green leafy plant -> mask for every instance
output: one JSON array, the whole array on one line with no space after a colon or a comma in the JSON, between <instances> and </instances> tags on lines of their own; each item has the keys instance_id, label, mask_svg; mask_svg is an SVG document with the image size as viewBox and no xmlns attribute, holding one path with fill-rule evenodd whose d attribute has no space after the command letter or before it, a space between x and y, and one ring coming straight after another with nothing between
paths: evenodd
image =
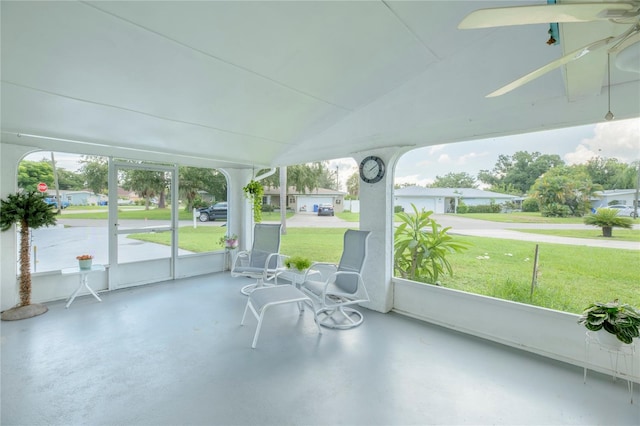
<instances>
[{"instance_id":1,"label":"green leafy plant","mask_svg":"<svg viewBox=\"0 0 640 426\"><path fill-rule=\"evenodd\" d=\"M254 220L257 224L262 221L262 200L264 192L262 184L256 181L252 180L243 188L244 193L247 198L252 200L253 204L253 210Z\"/></svg>"},{"instance_id":2,"label":"green leafy plant","mask_svg":"<svg viewBox=\"0 0 640 426\"><path fill-rule=\"evenodd\" d=\"M631 344L634 338L640 337L639 329L640 325L640 310L627 304L620 304L617 299L613 301L605 303L597 302L592 304L586 308L578 321L579 324L583 324L589 331L597 331L603 329L608 332L615 335L619 340L627 344Z\"/></svg>"},{"instance_id":3,"label":"green leafy plant","mask_svg":"<svg viewBox=\"0 0 640 426\"><path fill-rule=\"evenodd\" d=\"M293 256L285 259L284 264L287 268L292 269L296 269L302 271L306 270L310 267L312 262L307 258L300 256Z\"/></svg>"},{"instance_id":4,"label":"green leafy plant","mask_svg":"<svg viewBox=\"0 0 640 426\"><path fill-rule=\"evenodd\" d=\"M0 200L0 231L8 231L14 224L19 226L20 238L20 283L19 287L20 303L17 307L22 307L30 305L31 288L30 255L29 245L30 229L35 229L56 224L56 217L54 209L44 201L44 197L40 194L34 191L9 194L6 199Z\"/></svg>"},{"instance_id":5,"label":"green leafy plant","mask_svg":"<svg viewBox=\"0 0 640 426\"><path fill-rule=\"evenodd\" d=\"M446 258L448 254L465 251L468 247L467 243L455 241L447 232L451 227L443 228L434 220L430 217L433 212L422 209L418 211L416 205L412 204L413 214L402 212L395 215L402 222L396 229L394 236L394 265L397 275L408 279L436 284L440 275L445 274L453 275L453 271L449 262Z\"/></svg>"},{"instance_id":6,"label":"green leafy plant","mask_svg":"<svg viewBox=\"0 0 640 426\"><path fill-rule=\"evenodd\" d=\"M234 249L238 247L238 238L237 234L232 234L228 235L224 235L219 238L219 243L224 247L228 249Z\"/></svg>"},{"instance_id":7,"label":"green leafy plant","mask_svg":"<svg viewBox=\"0 0 640 426\"><path fill-rule=\"evenodd\" d=\"M601 227L602 231L604 237L612 237L612 228L617 227L629 229L632 228L633 221L629 218L619 216L616 209L600 208L595 213L585 216L584 221L585 224Z\"/></svg>"}]
</instances>

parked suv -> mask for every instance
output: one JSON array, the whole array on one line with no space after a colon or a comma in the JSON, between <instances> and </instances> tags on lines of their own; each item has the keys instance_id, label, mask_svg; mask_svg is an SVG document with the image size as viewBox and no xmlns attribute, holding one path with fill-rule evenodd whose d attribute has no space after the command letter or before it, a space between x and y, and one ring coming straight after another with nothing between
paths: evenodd
<instances>
[{"instance_id":1,"label":"parked suv","mask_svg":"<svg viewBox=\"0 0 640 426\"><path fill-rule=\"evenodd\" d=\"M202 222L211 221L215 221L216 219L227 220L227 202L220 202L211 206L204 208L199 209L199 220Z\"/></svg>"},{"instance_id":2,"label":"parked suv","mask_svg":"<svg viewBox=\"0 0 640 426\"><path fill-rule=\"evenodd\" d=\"M334 216L334 210L333 205L329 204L320 204L318 208L318 216Z\"/></svg>"}]
</instances>

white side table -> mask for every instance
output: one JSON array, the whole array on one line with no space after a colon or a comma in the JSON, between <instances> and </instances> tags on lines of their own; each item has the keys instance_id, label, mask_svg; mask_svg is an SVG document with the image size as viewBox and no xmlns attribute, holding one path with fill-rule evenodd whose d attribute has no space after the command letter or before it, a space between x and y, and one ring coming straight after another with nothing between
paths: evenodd
<instances>
[{"instance_id":1,"label":"white side table","mask_svg":"<svg viewBox=\"0 0 640 426\"><path fill-rule=\"evenodd\" d=\"M619 367L619 361L622 356L626 367L629 368L628 360L631 364L631 375L633 376L635 368L635 344L613 344L603 343L598 337L598 332L593 332L587 331L585 339L585 357L586 363L584 367L584 383L586 383L587 373L587 365L589 362L590 353L592 348L608 353L612 369L614 372L614 380L619 377L622 377L621 371ZM630 395L630 402L633 403L633 380L627 377L627 384Z\"/></svg>"},{"instance_id":2,"label":"white side table","mask_svg":"<svg viewBox=\"0 0 640 426\"><path fill-rule=\"evenodd\" d=\"M79 285L77 289L71 294L67 300L66 308L68 308L82 289L84 286L98 301L102 301L93 289L89 286L88 281L88 276L93 272L98 272L105 271L105 266L100 264L93 264L91 269L80 269L79 267L65 268L60 271L64 275L79 275Z\"/></svg>"}]
</instances>

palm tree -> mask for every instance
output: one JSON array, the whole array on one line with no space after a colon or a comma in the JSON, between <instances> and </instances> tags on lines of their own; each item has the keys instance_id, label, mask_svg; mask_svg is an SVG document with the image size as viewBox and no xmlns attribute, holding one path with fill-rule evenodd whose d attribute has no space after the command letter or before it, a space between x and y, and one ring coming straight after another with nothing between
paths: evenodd
<instances>
[{"instance_id":1,"label":"palm tree","mask_svg":"<svg viewBox=\"0 0 640 426\"><path fill-rule=\"evenodd\" d=\"M616 209L602 208L595 211L597 212L584 217L584 224L602 227L603 237L612 237L612 227L619 227L628 229L632 228L632 219L618 216L618 212Z\"/></svg>"},{"instance_id":2,"label":"palm tree","mask_svg":"<svg viewBox=\"0 0 640 426\"><path fill-rule=\"evenodd\" d=\"M29 236L29 228L35 229L56 224L55 210L45 202L42 195L34 191L7 195L7 199L0 200L0 231L7 231L14 225L18 225L20 232L20 284L19 288L20 302L18 306L6 311L2 315L3 320L23 319L38 315L47 311L46 306L38 304L31 304L30 300L31 294L31 282Z\"/></svg>"}]
</instances>

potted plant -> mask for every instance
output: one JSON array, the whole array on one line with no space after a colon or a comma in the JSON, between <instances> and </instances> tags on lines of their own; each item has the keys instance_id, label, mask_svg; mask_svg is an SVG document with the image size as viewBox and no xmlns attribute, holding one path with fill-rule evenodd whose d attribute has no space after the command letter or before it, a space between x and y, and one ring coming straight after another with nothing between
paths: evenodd
<instances>
[{"instance_id":1,"label":"potted plant","mask_svg":"<svg viewBox=\"0 0 640 426\"><path fill-rule=\"evenodd\" d=\"M605 303L597 302L590 305L584 311L578 322L586 327L589 331L595 331L604 330L613 335L621 342L628 344L632 344L634 338L638 338L640 335L639 331L640 323L640 311L636 308L629 305L619 303L618 298L613 301Z\"/></svg>"},{"instance_id":2,"label":"potted plant","mask_svg":"<svg viewBox=\"0 0 640 426\"><path fill-rule=\"evenodd\" d=\"M48 310L46 306L41 304L31 304L30 298L31 292L30 249L29 245L30 229L35 229L56 224L56 218L54 209L44 201L44 196L34 191L9 194L6 199L0 200L0 231L7 231L14 225L18 225L20 234L20 263L19 290L20 300L19 305L2 313L2 320L15 320L28 318L42 314Z\"/></svg>"},{"instance_id":3,"label":"potted plant","mask_svg":"<svg viewBox=\"0 0 640 426\"><path fill-rule=\"evenodd\" d=\"M284 259L284 265L289 269L295 269L301 272L305 271L310 267L312 262L307 258L300 256L294 256Z\"/></svg>"},{"instance_id":4,"label":"potted plant","mask_svg":"<svg viewBox=\"0 0 640 426\"><path fill-rule=\"evenodd\" d=\"M253 203L253 211L254 221L257 223L261 222L262 218L262 200L264 192L263 186L257 181L252 180L243 188L246 198L251 199Z\"/></svg>"},{"instance_id":5,"label":"potted plant","mask_svg":"<svg viewBox=\"0 0 640 426\"><path fill-rule=\"evenodd\" d=\"M88 270L92 268L92 262L93 256L89 254L85 254L77 256L76 257L77 261L78 259L79 265L79 269L84 270Z\"/></svg>"},{"instance_id":6,"label":"potted plant","mask_svg":"<svg viewBox=\"0 0 640 426\"><path fill-rule=\"evenodd\" d=\"M231 234L229 235L224 235L219 239L219 243L226 249L236 249L238 246L238 236L235 234Z\"/></svg>"},{"instance_id":7,"label":"potted plant","mask_svg":"<svg viewBox=\"0 0 640 426\"><path fill-rule=\"evenodd\" d=\"M616 209L602 208L593 213L585 216L584 221L585 225L591 225L601 227L602 231L603 237L612 237L612 228L615 227L630 229L633 223L631 218L621 217Z\"/></svg>"}]
</instances>

